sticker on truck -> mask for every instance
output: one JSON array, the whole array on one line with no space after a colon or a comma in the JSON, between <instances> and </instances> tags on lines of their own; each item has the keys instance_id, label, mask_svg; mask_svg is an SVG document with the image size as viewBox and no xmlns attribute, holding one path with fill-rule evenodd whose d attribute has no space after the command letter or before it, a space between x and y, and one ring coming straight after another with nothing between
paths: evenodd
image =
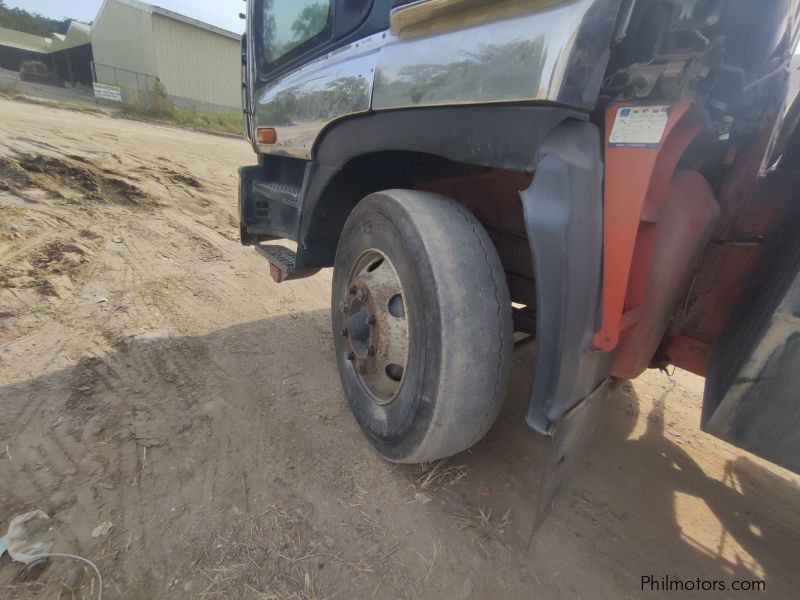
<instances>
[{"instance_id":1,"label":"sticker on truck","mask_svg":"<svg viewBox=\"0 0 800 600\"><path fill-rule=\"evenodd\" d=\"M665 105L659 106L641 106L619 107L609 139L609 147L659 147L669 119L669 106Z\"/></svg>"}]
</instances>

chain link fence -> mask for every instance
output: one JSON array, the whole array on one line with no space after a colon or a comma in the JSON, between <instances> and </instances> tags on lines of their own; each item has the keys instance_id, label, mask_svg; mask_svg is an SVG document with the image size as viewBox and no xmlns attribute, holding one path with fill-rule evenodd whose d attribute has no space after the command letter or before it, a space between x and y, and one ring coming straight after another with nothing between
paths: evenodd
<instances>
[{"instance_id":1,"label":"chain link fence","mask_svg":"<svg viewBox=\"0 0 800 600\"><path fill-rule=\"evenodd\" d=\"M109 86L114 86L120 89L122 102L127 103L141 102L145 103L149 102L158 79L151 75L111 66L92 62L93 82Z\"/></svg>"}]
</instances>

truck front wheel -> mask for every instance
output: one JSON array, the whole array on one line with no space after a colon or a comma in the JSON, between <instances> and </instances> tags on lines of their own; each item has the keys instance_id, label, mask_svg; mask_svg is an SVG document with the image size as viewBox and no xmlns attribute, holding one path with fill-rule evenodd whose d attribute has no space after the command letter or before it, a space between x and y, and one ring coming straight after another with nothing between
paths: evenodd
<instances>
[{"instance_id":1,"label":"truck front wheel","mask_svg":"<svg viewBox=\"0 0 800 600\"><path fill-rule=\"evenodd\" d=\"M332 319L337 363L342 383L355 418L375 449L388 460L405 463L426 462L465 450L483 437L498 415L505 396L513 348L511 304L501 262L485 230L469 211L451 199L436 194L407 190L389 190L369 195L354 208L343 229L335 259L332 298Z\"/></svg>"}]
</instances>

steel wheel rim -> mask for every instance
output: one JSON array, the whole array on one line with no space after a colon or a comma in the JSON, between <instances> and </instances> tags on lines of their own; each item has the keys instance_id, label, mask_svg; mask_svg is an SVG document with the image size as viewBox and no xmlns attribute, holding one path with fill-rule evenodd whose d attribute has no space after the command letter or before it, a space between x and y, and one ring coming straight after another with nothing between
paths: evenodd
<instances>
[{"instance_id":1,"label":"steel wheel rim","mask_svg":"<svg viewBox=\"0 0 800 600\"><path fill-rule=\"evenodd\" d=\"M404 290L393 264L384 253L376 249L369 249L361 254L355 262L349 278L345 298L341 305L341 334L345 340L345 357L357 380L368 397L377 404L383 406L390 404L397 398L405 380L409 349L409 329Z\"/></svg>"}]
</instances>

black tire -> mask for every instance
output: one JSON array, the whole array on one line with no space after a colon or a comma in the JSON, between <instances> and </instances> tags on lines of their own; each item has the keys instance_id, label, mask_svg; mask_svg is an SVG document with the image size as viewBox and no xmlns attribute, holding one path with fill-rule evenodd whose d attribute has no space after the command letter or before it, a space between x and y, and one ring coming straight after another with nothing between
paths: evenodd
<instances>
[{"instance_id":1,"label":"black tire","mask_svg":"<svg viewBox=\"0 0 800 600\"><path fill-rule=\"evenodd\" d=\"M512 357L513 335L511 303L501 262L486 231L467 209L447 197L425 192L406 190L389 190L368 195L355 208L345 224L337 250L333 275L332 316L337 363L342 383L355 418L375 449L388 460L405 463L424 462L448 456L469 448L483 437L498 415L504 401ZM376 250L389 259L401 287L407 319L407 363L395 397L386 404L377 403L356 371L346 329L351 307L348 303L354 266L368 251Z\"/></svg>"}]
</instances>

